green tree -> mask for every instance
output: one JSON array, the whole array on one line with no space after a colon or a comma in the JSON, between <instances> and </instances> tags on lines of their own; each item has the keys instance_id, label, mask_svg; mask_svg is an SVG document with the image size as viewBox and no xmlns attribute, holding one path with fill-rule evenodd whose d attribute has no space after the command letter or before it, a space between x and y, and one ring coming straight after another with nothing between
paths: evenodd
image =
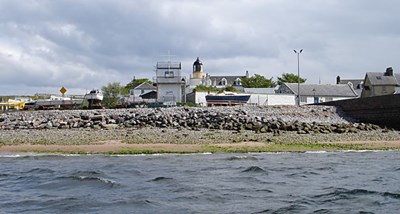
<instances>
[{"instance_id":1,"label":"green tree","mask_svg":"<svg viewBox=\"0 0 400 214\"><path fill-rule=\"evenodd\" d=\"M125 86L125 88L129 91L131 89L132 89L145 82L151 84L152 84L152 81L146 78L141 78L143 79L134 79Z\"/></svg>"},{"instance_id":2,"label":"green tree","mask_svg":"<svg viewBox=\"0 0 400 214\"><path fill-rule=\"evenodd\" d=\"M200 85L196 86L193 90L193 91L198 92L214 92L218 91L218 88L217 88L213 86L209 86Z\"/></svg>"},{"instance_id":3,"label":"green tree","mask_svg":"<svg viewBox=\"0 0 400 214\"><path fill-rule=\"evenodd\" d=\"M222 90L233 92L240 92L240 90L233 86L228 86Z\"/></svg>"},{"instance_id":4,"label":"green tree","mask_svg":"<svg viewBox=\"0 0 400 214\"><path fill-rule=\"evenodd\" d=\"M296 75L291 73L283 73L281 77L278 77L278 85L282 85L284 83L298 83L299 80L300 80L300 83L303 83L307 80L302 78L299 79L299 76Z\"/></svg>"},{"instance_id":5,"label":"green tree","mask_svg":"<svg viewBox=\"0 0 400 214\"><path fill-rule=\"evenodd\" d=\"M249 77L245 77L241 79L242 81L242 86L246 88L271 88L276 87L276 83L271 79L273 78L268 79L261 75L255 74L254 76L247 78Z\"/></svg>"},{"instance_id":6,"label":"green tree","mask_svg":"<svg viewBox=\"0 0 400 214\"><path fill-rule=\"evenodd\" d=\"M107 86L104 86L101 88L103 95L102 105L108 108L115 106L118 102L120 95L126 96L129 94L129 90L128 90L118 82L114 82L112 83L108 83Z\"/></svg>"}]
</instances>

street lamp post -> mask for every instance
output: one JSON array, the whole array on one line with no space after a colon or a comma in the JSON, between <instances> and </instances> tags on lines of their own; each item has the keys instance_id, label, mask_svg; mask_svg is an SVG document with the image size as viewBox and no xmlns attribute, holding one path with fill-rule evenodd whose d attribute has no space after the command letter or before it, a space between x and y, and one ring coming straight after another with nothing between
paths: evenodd
<instances>
[{"instance_id":1,"label":"street lamp post","mask_svg":"<svg viewBox=\"0 0 400 214\"><path fill-rule=\"evenodd\" d=\"M298 69L298 86L297 101L297 105L300 106L300 71L299 64L300 66L299 60L299 56L301 52L302 54L303 49L299 49L301 50L299 51L294 50L294 51L297 55Z\"/></svg>"}]
</instances>

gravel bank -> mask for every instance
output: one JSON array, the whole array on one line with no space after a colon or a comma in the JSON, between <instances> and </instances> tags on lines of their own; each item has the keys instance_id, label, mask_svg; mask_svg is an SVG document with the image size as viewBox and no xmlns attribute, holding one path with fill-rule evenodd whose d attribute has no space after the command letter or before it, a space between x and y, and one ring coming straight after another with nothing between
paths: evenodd
<instances>
[{"instance_id":1,"label":"gravel bank","mask_svg":"<svg viewBox=\"0 0 400 214\"><path fill-rule=\"evenodd\" d=\"M398 132L384 129L371 124L365 124L359 123L343 116L340 111L334 107L314 106L304 106L300 107L290 106L263 107L251 106L237 106L235 107L189 108L128 109L100 110L43 111L8 112L0 114L0 145L32 144L59 145L76 145L101 144L107 141L116 140L129 144L167 143L180 144L207 144L253 142L305 143L347 141L368 141L372 140L379 141L383 140L392 141L400 139Z\"/></svg>"}]
</instances>

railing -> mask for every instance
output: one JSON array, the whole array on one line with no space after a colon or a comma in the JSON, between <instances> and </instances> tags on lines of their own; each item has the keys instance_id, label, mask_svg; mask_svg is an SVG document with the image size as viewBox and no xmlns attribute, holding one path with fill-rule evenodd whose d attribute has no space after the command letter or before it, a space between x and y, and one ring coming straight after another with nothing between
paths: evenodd
<instances>
[{"instance_id":1,"label":"railing","mask_svg":"<svg viewBox=\"0 0 400 214\"><path fill-rule=\"evenodd\" d=\"M157 69L181 69L181 63L179 62L158 62L157 65Z\"/></svg>"}]
</instances>

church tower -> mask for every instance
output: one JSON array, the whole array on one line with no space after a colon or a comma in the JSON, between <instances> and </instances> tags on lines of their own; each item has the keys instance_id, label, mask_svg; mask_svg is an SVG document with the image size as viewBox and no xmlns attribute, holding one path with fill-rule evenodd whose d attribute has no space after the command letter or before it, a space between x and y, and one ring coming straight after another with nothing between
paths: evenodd
<instances>
[{"instance_id":1,"label":"church tower","mask_svg":"<svg viewBox=\"0 0 400 214\"><path fill-rule=\"evenodd\" d=\"M203 79L205 77L205 73L203 71L203 64L199 59L199 57L197 57L197 59L193 64L193 77L191 78L196 79Z\"/></svg>"}]
</instances>

